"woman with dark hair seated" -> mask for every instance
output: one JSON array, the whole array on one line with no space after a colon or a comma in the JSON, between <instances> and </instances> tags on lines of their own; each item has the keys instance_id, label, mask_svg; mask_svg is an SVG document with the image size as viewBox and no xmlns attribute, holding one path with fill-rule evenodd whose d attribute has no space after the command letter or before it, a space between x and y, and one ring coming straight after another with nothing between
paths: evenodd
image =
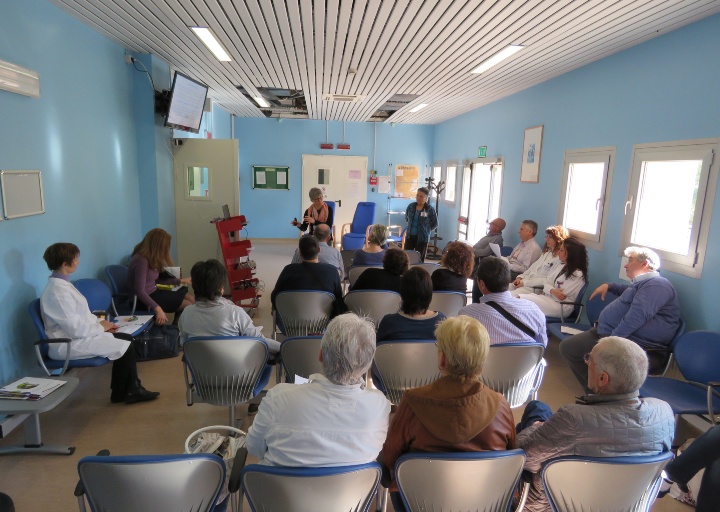
<instances>
[{"instance_id":1,"label":"woman with dark hair seated","mask_svg":"<svg viewBox=\"0 0 720 512\"><path fill-rule=\"evenodd\" d=\"M70 344L53 343L49 344L49 358L63 361L70 349L70 360L104 357L113 361L111 381L111 403L124 402L128 404L152 400L158 397L159 393L146 390L142 385L138 376L132 335L117 332L118 326L111 322L99 319L90 310L87 300L70 281L70 277L78 268L80 251L76 245L71 243L55 243L46 249L43 258L52 272L47 285L40 299L41 312L46 334L49 339L68 338L72 340Z\"/></svg>"},{"instance_id":2,"label":"woman with dark hair seated","mask_svg":"<svg viewBox=\"0 0 720 512\"><path fill-rule=\"evenodd\" d=\"M361 273L351 290L386 290L400 292L400 282L401 276L409 267L409 259L407 255L403 250L393 248L386 251L383 260L383 268L369 268Z\"/></svg>"},{"instance_id":3,"label":"woman with dark hair seated","mask_svg":"<svg viewBox=\"0 0 720 512\"><path fill-rule=\"evenodd\" d=\"M184 312L179 321L182 344L189 338L200 336L250 336L264 339L271 353L279 352L280 343L274 340L266 339L262 334L262 329L255 326L250 318L243 309L224 297L224 286L227 280L227 271L225 267L220 261L213 259L194 263L191 272L191 276L196 299L196 303L185 308Z\"/></svg>"},{"instance_id":4,"label":"woman with dark hair seated","mask_svg":"<svg viewBox=\"0 0 720 512\"><path fill-rule=\"evenodd\" d=\"M400 312L386 315L380 322L376 338L378 342L388 340L411 339L434 339L436 325L447 317L441 312L432 311L428 309L432 299L433 288L430 276L427 271L419 267L412 267L402 275L400 284L401 304Z\"/></svg>"},{"instance_id":5,"label":"woman with dark hair seated","mask_svg":"<svg viewBox=\"0 0 720 512\"><path fill-rule=\"evenodd\" d=\"M507 450L515 448L515 428L513 415L505 398L482 383L480 376L489 351L490 340L486 328L476 319L462 315L445 320L436 329L438 355L436 360L442 377L427 386L406 390L393 418L381 453L382 463L390 472L392 479L390 490L395 512L405 511L405 507L399 497L394 471L397 459L407 452L475 452L493 450Z\"/></svg>"},{"instance_id":6,"label":"woman with dark hair seated","mask_svg":"<svg viewBox=\"0 0 720 512\"><path fill-rule=\"evenodd\" d=\"M460 241L456 241L449 243L441 261L442 268L435 271L431 277L434 291L456 291L464 294L467 290L467 282L473 270L474 256L472 247Z\"/></svg>"}]
</instances>

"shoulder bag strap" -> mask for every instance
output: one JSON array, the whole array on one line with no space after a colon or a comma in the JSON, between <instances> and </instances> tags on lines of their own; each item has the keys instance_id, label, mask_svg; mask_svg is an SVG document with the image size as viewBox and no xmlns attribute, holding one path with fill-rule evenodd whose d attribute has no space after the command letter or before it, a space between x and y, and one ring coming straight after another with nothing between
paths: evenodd
<instances>
[{"instance_id":1,"label":"shoulder bag strap","mask_svg":"<svg viewBox=\"0 0 720 512\"><path fill-rule=\"evenodd\" d=\"M524 333L532 338L537 339L537 334L529 327L523 323L511 314L500 305L494 301L483 302L488 305L494 309L501 314L501 315Z\"/></svg>"}]
</instances>

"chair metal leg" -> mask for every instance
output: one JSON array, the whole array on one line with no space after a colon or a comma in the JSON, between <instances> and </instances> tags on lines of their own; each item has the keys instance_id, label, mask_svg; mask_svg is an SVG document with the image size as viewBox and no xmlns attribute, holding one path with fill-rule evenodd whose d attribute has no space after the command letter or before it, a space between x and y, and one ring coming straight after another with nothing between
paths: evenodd
<instances>
[{"instance_id":1,"label":"chair metal leg","mask_svg":"<svg viewBox=\"0 0 720 512\"><path fill-rule=\"evenodd\" d=\"M389 489L381 486L378 491L376 498L376 512L387 512L387 502L389 498Z\"/></svg>"}]
</instances>

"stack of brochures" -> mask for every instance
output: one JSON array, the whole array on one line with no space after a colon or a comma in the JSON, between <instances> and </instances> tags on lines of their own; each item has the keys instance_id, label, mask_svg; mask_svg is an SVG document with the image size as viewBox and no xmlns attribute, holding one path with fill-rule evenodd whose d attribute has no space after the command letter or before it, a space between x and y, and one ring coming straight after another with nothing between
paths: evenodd
<instances>
[{"instance_id":1,"label":"stack of brochures","mask_svg":"<svg viewBox=\"0 0 720 512\"><path fill-rule=\"evenodd\" d=\"M0 388L0 399L33 400L39 400L66 383L62 380L47 379L31 377L27 377Z\"/></svg>"}]
</instances>

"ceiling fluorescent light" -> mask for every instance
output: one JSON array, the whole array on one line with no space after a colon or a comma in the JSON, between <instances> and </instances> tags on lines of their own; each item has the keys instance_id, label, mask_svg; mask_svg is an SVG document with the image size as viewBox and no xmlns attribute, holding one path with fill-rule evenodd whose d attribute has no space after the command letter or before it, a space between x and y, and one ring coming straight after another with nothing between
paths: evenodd
<instances>
[{"instance_id":1,"label":"ceiling fluorescent light","mask_svg":"<svg viewBox=\"0 0 720 512\"><path fill-rule=\"evenodd\" d=\"M422 103L412 108L410 111L412 113L418 112L420 110L428 106L428 104Z\"/></svg>"},{"instance_id":2,"label":"ceiling fluorescent light","mask_svg":"<svg viewBox=\"0 0 720 512\"><path fill-rule=\"evenodd\" d=\"M214 55L220 61L226 62L232 60L224 49L217 40L211 31L205 27L190 27L191 29L197 36Z\"/></svg>"},{"instance_id":3,"label":"ceiling fluorescent light","mask_svg":"<svg viewBox=\"0 0 720 512\"><path fill-rule=\"evenodd\" d=\"M269 108L270 104L262 97L253 97L253 98L258 105L262 108Z\"/></svg>"},{"instance_id":4,"label":"ceiling fluorescent light","mask_svg":"<svg viewBox=\"0 0 720 512\"><path fill-rule=\"evenodd\" d=\"M484 72L508 58L525 47L521 45L510 45L491 57L485 61L478 67L471 72L477 74Z\"/></svg>"}]
</instances>

